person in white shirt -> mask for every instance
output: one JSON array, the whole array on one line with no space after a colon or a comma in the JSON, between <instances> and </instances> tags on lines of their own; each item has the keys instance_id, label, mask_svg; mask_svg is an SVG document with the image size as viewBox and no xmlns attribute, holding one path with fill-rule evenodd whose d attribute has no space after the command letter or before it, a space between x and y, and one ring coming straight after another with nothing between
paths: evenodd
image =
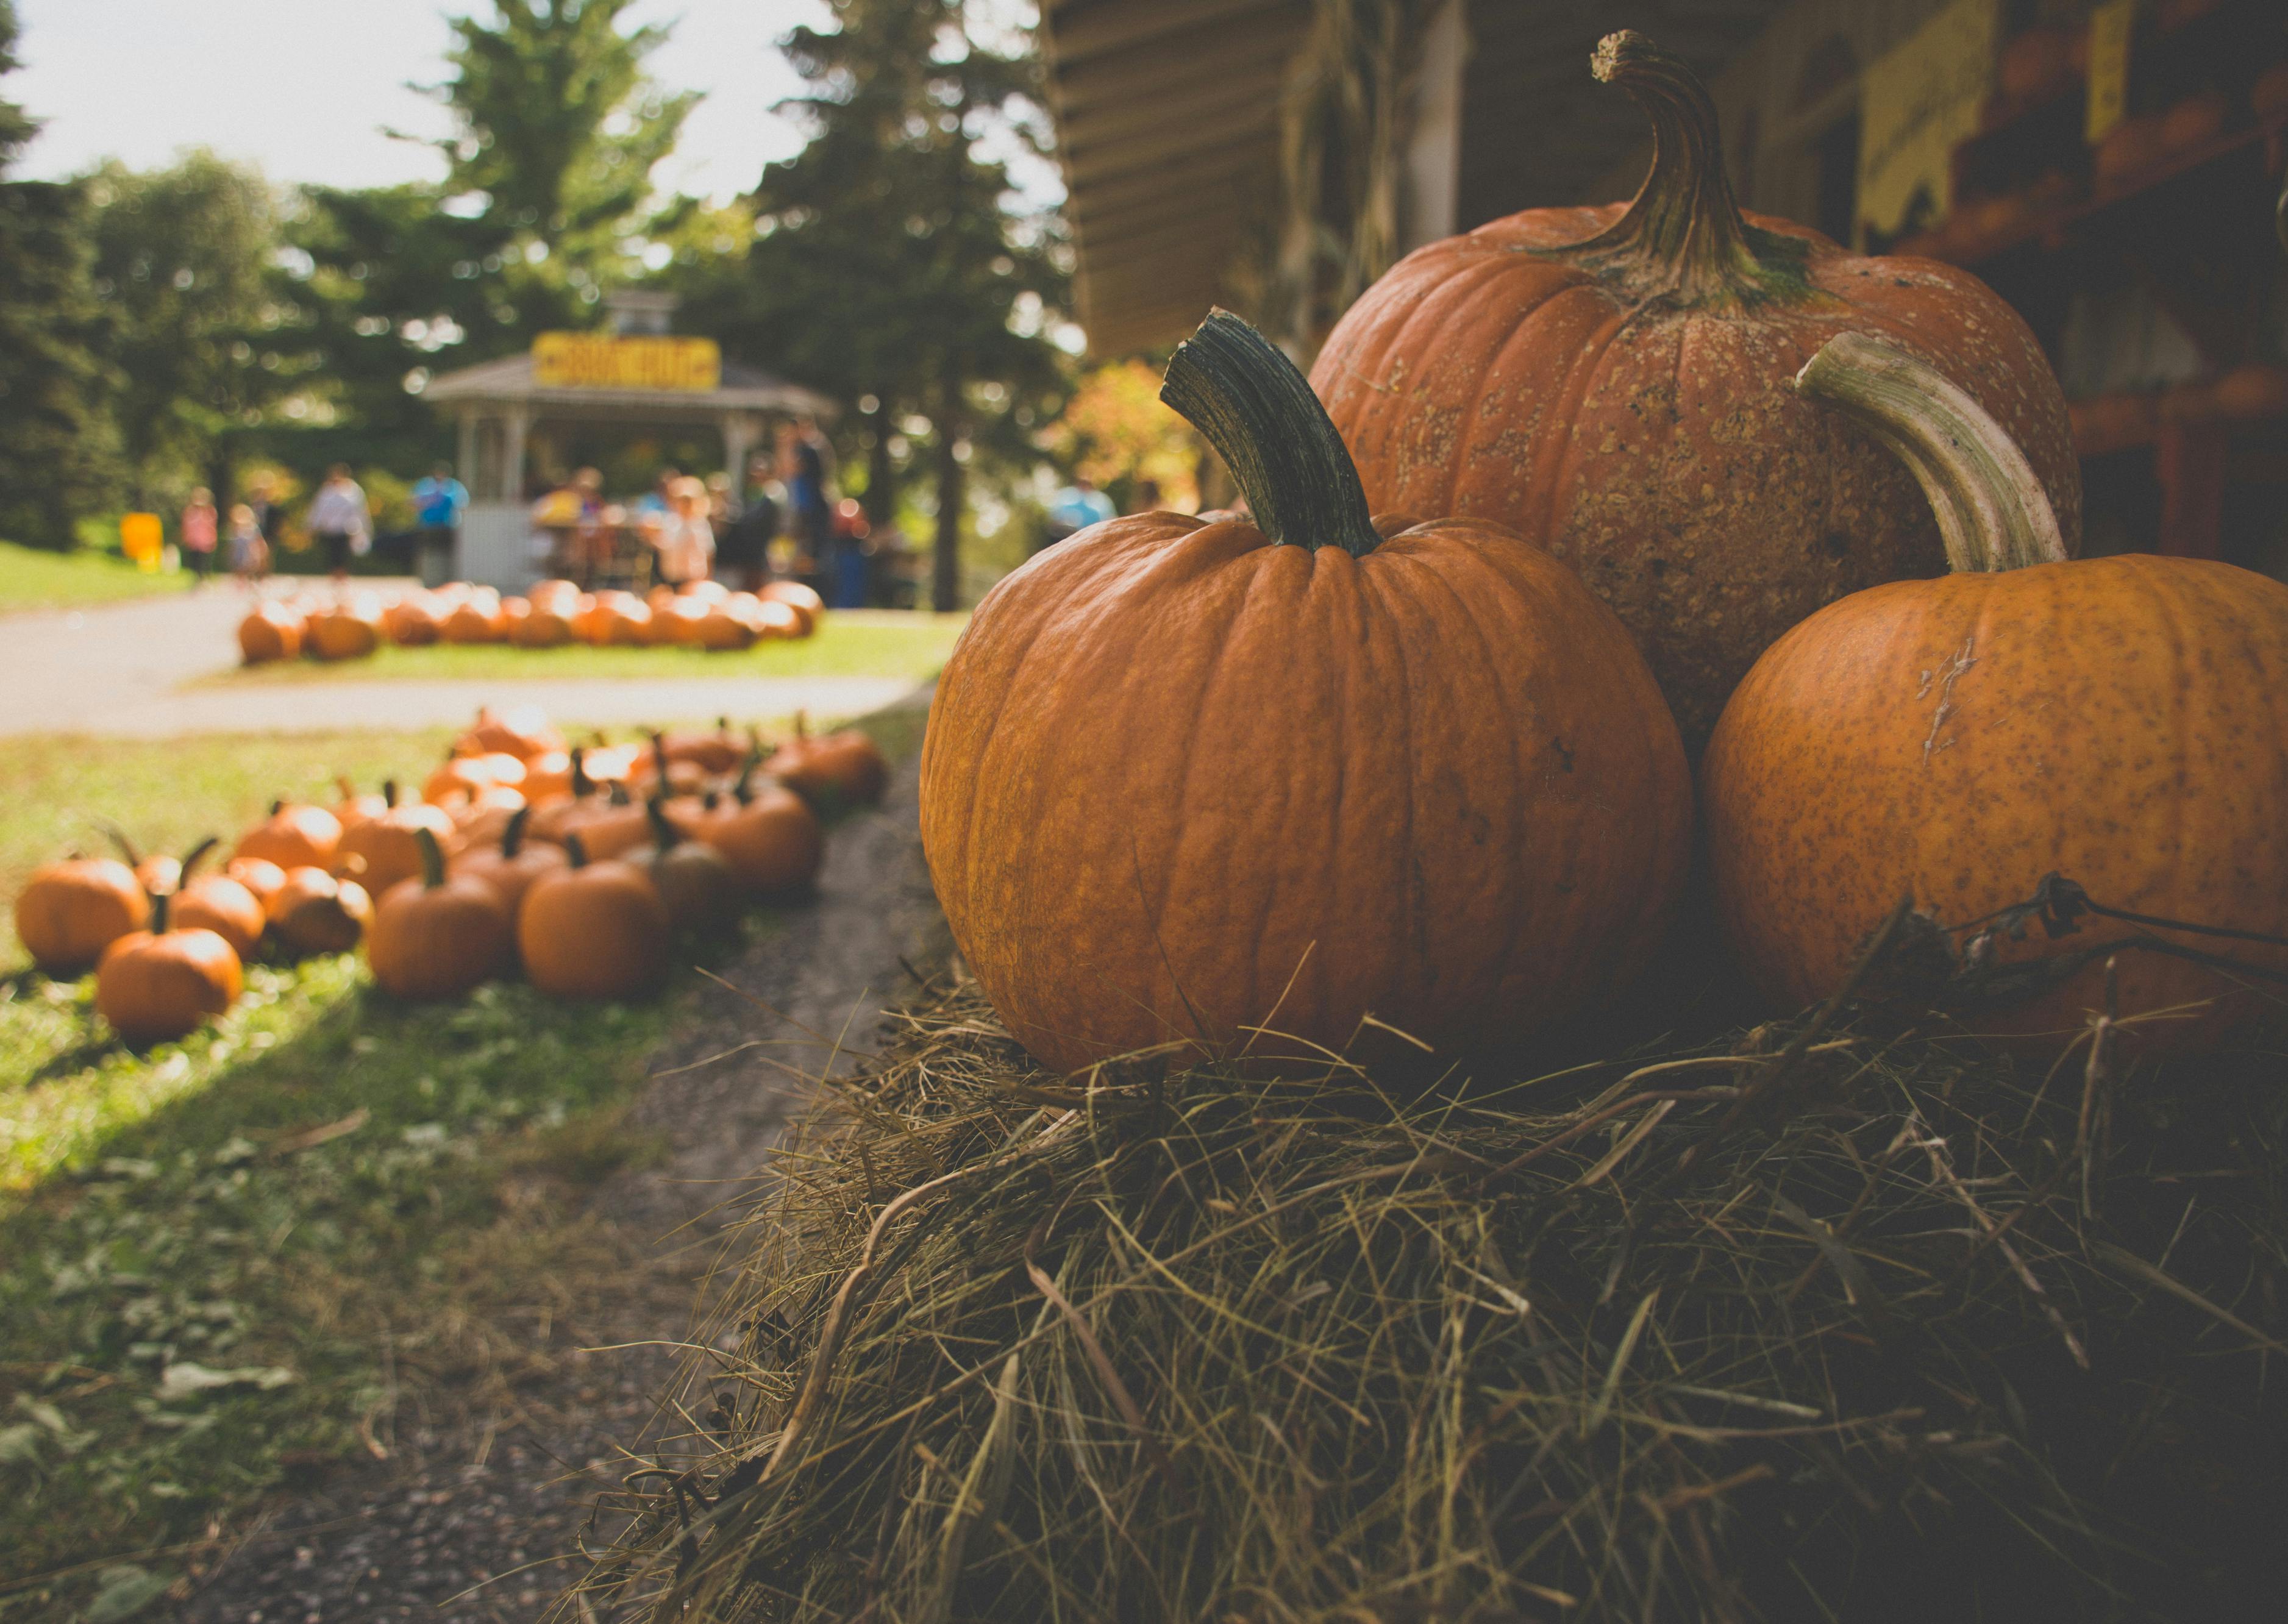
<instances>
[{"instance_id":1,"label":"person in white shirt","mask_svg":"<svg viewBox=\"0 0 2288 1624\"><path fill-rule=\"evenodd\" d=\"M306 524L314 538L322 550L333 579L338 582L346 579L349 558L353 553L361 556L370 550L369 509L366 496L345 463L332 465L308 509Z\"/></svg>"},{"instance_id":2,"label":"person in white shirt","mask_svg":"<svg viewBox=\"0 0 2288 1624\"><path fill-rule=\"evenodd\" d=\"M716 546L707 488L702 479L683 476L669 487L667 513L646 527L646 536L655 551L655 566L659 580L680 590L709 576Z\"/></svg>"}]
</instances>

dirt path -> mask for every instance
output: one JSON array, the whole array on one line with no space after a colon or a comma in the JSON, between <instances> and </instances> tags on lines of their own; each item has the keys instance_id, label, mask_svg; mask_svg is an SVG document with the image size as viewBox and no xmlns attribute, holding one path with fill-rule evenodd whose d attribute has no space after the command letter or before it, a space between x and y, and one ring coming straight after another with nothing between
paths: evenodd
<instances>
[{"instance_id":1,"label":"dirt path","mask_svg":"<svg viewBox=\"0 0 2288 1624\"><path fill-rule=\"evenodd\" d=\"M34 732L165 738L195 733L286 733L441 725L462 723L479 705L501 702L504 693L592 725L623 725L730 714L772 718L806 710L823 718L861 715L894 703L911 685L902 677L678 677L638 679L387 680L179 691L186 682L234 664L234 629L246 600L235 589L211 588L199 592L70 611L43 611L0 618L0 683L14 701L0 714L0 736Z\"/></svg>"},{"instance_id":2,"label":"dirt path","mask_svg":"<svg viewBox=\"0 0 2288 1624\"><path fill-rule=\"evenodd\" d=\"M531 1620L575 1573L565 1561L594 1494L625 1470L617 1446L642 1436L679 1351L660 1345L687 1329L696 1289L720 1244L719 1208L737 1196L809 1089L802 1079L853 1064L819 1033L862 1049L907 970L942 958L945 933L920 858L914 761L899 772L886 806L837 828L816 904L723 972L739 994L711 987L651 1067L655 1080L634 1108L631 1125L664 1136L669 1153L660 1165L609 1181L594 1198L592 1214L632 1263L617 1289L585 1304L553 1337L565 1350L504 1412L401 1426L396 1459L340 1477L282 1510L221 1565L179 1618L199 1624L299 1624L372 1620Z\"/></svg>"}]
</instances>

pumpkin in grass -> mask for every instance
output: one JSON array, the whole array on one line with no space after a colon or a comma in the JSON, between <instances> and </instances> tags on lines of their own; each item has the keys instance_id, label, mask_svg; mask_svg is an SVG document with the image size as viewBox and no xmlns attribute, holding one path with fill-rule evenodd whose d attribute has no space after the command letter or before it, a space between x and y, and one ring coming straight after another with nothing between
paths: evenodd
<instances>
[{"instance_id":1,"label":"pumpkin in grass","mask_svg":"<svg viewBox=\"0 0 2288 1624\"><path fill-rule=\"evenodd\" d=\"M237 637L243 663L251 664L294 659L301 651L304 617L276 601L266 600L257 605L238 623Z\"/></svg>"},{"instance_id":2,"label":"pumpkin in grass","mask_svg":"<svg viewBox=\"0 0 2288 1624\"><path fill-rule=\"evenodd\" d=\"M384 796L388 804L381 813L346 829L332 866L338 875L356 879L372 897L379 897L400 882L418 875L424 869L419 836L427 832L449 852L457 848L460 837L450 816L443 809L421 803L399 804L394 780L385 783Z\"/></svg>"},{"instance_id":3,"label":"pumpkin in grass","mask_svg":"<svg viewBox=\"0 0 2288 1624\"><path fill-rule=\"evenodd\" d=\"M1574 566L1636 636L1690 743L1703 740L1733 685L1771 641L1822 605L1865 586L1943 568L1941 538L1907 476L1865 433L1795 395L1791 377L1826 338L1848 329L1876 332L1917 352L1982 401L2027 449L2072 551L2078 547L2079 479L2064 400L2034 335L2012 309L1970 273L1931 260L1862 257L1790 221L1743 214L1733 199L1707 92L1680 60L1626 31L1599 45L1593 70L1637 98L1655 128L1655 162L1630 205L1530 210L1414 251L1355 303L1322 348L1311 375L1352 450L1374 510L1490 519L1513 527Z\"/></svg>"},{"instance_id":4,"label":"pumpkin in grass","mask_svg":"<svg viewBox=\"0 0 2288 1624\"><path fill-rule=\"evenodd\" d=\"M480 792L497 786L520 787L528 773L522 758L504 752L481 755L451 754L424 780L422 799L441 805L466 801Z\"/></svg>"},{"instance_id":5,"label":"pumpkin in grass","mask_svg":"<svg viewBox=\"0 0 2288 1624\"><path fill-rule=\"evenodd\" d=\"M666 906L645 874L628 863L606 858L592 861L576 835L567 841L568 866L537 878L526 893L518 921L517 939L529 982L542 992L565 998L600 999L622 997L650 988L664 972L672 931Z\"/></svg>"},{"instance_id":6,"label":"pumpkin in grass","mask_svg":"<svg viewBox=\"0 0 2288 1624\"><path fill-rule=\"evenodd\" d=\"M265 908L285 883L285 869L279 865L266 859L234 856L226 862L223 873L244 887Z\"/></svg>"},{"instance_id":7,"label":"pumpkin in grass","mask_svg":"<svg viewBox=\"0 0 2288 1624\"><path fill-rule=\"evenodd\" d=\"M467 645L496 643L505 639L508 620L501 599L489 593L477 593L465 599L445 616L440 630L443 642Z\"/></svg>"},{"instance_id":8,"label":"pumpkin in grass","mask_svg":"<svg viewBox=\"0 0 2288 1624\"><path fill-rule=\"evenodd\" d=\"M480 878L448 873L444 852L430 830L417 831L423 867L421 874L396 883L377 901L365 940L368 963L377 984L393 996L411 1002L457 998L506 969L514 943L511 915L498 891Z\"/></svg>"},{"instance_id":9,"label":"pumpkin in grass","mask_svg":"<svg viewBox=\"0 0 2288 1624\"><path fill-rule=\"evenodd\" d=\"M655 620L663 629L655 636L655 641L680 646L702 646L702 627L717 607L712 599L691 594L675 595L664 609L655 612Z\"/></svg>"},{"instance_id":10,"label":"pumpkin in grass","mask_svg":"<svg viewBox=\"0 0 2288 1624\"><path fill-rule=\"evenodd\" d=\"M526 835L531 815L529 809L521 809L509 817L497 844L470 849L454 861L453 871L491 886L512 921L518 915L525 892L541 875L565 866L568 859L562 847L543 841L528 841Z\"/></svg>"},{"instance_id":11,"label":"pumpkin in grass","mask_svg":"<svg viewBox=\"0 0 2288 1624\"><path fill-rule=\"evenodd\" d=\"M121 827L107 820L98 820L98 825L111 842L140 885L149 892L172 891L181 883L185 861L168 853L144 853Z\"/></svg>"},{"instance_id":12,"label":"pumpkin in grass","mask_svg":"<svg viewBox=\"0 0 2288 1624\"><path fill-rule=\"evenodd\" d=\"M1906 894L1945 926L1965 924L2029 899L2053 872L2080 884L2101 904L2161 918L2288 936L2288 741L2279 696L2288 693L2288 585L2218 561L2137 554L2069 561L2038 479L1996 420L1934 368L1891 345L1848 335L1830 342L1803 371L1806 395L1852 413L1892 445L1926 486L1958 573L1874 588L1833 604L1796 628L1759 661L1728 705L1703 762L1704 805L1719 909L1742 963L1774 1002L1792 1008L1830 993L1866 934ZM2138 1023L2143 1040L2160 1049L2205 1045L2239 1014L2224 978L2202 965L2133 949L2120 955L2118 1011L2125 1017L2181 1010L2189 1016ZM2032 1002L1965 1017L1973 1029L2055 1046L2071 1040L2103 996L2095 963ZM1999 961L2087 952L2129 929L2099 921L2057 940L2000 941ZM2288 972L2288 949L2187 935L2180 942Z\"/></svg>"},{"instance_id":13,"label":"pumpkin in grass","mask_svg":"<svg viewBox=\"0 0 2288 1624\"><path fill-rule=\"evenodd\" d=\"M805 638L814 635L825 613L824 601L814 589L794 581L778 581L767 583L759 590L759 596L765 601L783 604L796 613L798 628L795 636Z\"/></svg>"},{"instance_id":14,"label":"pumpkin in grass","mask_svg":"<svg viewBox=\"0 0 2288 1624\"><path fill-rule=\"evenodd\" d=\"M695 646L709 653L742 652L751 647L760 635L757 624L741 610L743 606L726 599L713 604L696 622L691 638Z\"/></svg>"},{"instance_id":15,"label":"pumpkin in grass","mask_svg":"<svg viewBox=\"0 0 2288 1624\"><path fill-rule=\"evenodd\" d=\"M645 803L651 835L649 843L625 852L624 859L645 875L660 896L675 930L704 933L720 931L738 915L739 882L736 871L720 851L705 841L689 837L668 815L664 797L655 797Z\"/></svg>"},{"instance_id":16,"label":"pumpkin in grass","mask_svg":"<svg viewBox=\"0 0 2288 1624\"><path fill-rule=\"evenodd\" d=\"M381 816L394 804L397 791L394 783L385 784L382 789L373 792L358 792L350 778L344 776L337 779L336 784L341 797L333 809L333 814L344 833Z\"/></svg>"},{"instance_id":17,"label":"pumpkin in grass","mask_svg":"<svg viewBox=\"0 0 2288 1624\"><path fill-rule=\"evenodd\" d=\"M357 945L372 914L369 893L354 880L338 878L321 867L308 866L288 869L282 885L265 908L273 933L291 954L301 955L346 951Z\"/></svg>"},{"instance_id":18,"label":"pumpkin in grass","mask_svg":"<svg viewBox=\"0 0 2288 1624\"><path fill-rule=\"evenodd\" d=\"M526 797L518 790L500 784L489 787L465 800L449 805L446 809L457 831L459 844L464 848L473 844L490 844L498 840L511 818L529 807Z\"/></svg>"},{"instance_id":19,"label":"pumpkin in grass","mask_svg":"<svg viewBox=\"0 0 2288 1624\"><path fill-rule=\"evenodd\" d=\"M383 613L380 628L392 642L402 646L423 646L440 641L443 615L434 600L426 592L409 593L388 606Z\"/></svg>"},{"instance_id":20,"label":"pumpkin in grass","mask_svg":"<svg viewBox=\"0 0 2288 1624\"><path fill-rule=\"evenodd\" d=\"M223 873L195 876L194 869L218 843L210 836L182 860L180 874L171 902L171 917L178 929L209 929L226 940L242 962L250 959L260 941L267 918L262 903L246 885Z\"/></svg>"},{"instance_id":21,"label":"pumpkin in grass","mask_svg":"<svg viewBox=\"0 0 2288 1624\"><path fill-rule=\"evenodd\" d=\"M455 741L456 753L473 755L507 754L528 763L567 748L563 734L549 723L544 711L536 706L519 706L497 712L489 708L480 708L473 723Z\"/></svg>"},{"instance_id":22,"label":"pumpkin in grass","mask_svg":"<svg viewBox=\"0 0 2288 1624\"><path fill-rule=\"evenodd\" d=\"M305 630L305 652L325 662L366 658L377 652L381 638L381 610L377 601L367 594L354 594L312 615Z\"/></svg>"},{"instance_id":23,"label":"pumpkin in grass","mask_svg":"<svg viewBox=\"0 0 2288 1624\"><path fill-rule=\"evenodd\" d=\"M317 806L274 800L267 819L242 836L234 851L236 859L265 860L285 871L303 867L330 867L338 848L342 832L341 821L334 813Z\"/></svg>"},{"instance_id":24,"label":"pumpkin in grass","mask_svg":"<svg viewBox=\"0 0 2288 1624\"><path fill-rule=\"evenodd\" d=\"M691 763L708 774L728 773L746 759L750 747L747 739L732 729L727 717L723 717L712 732L668 733L659 736L659 745L671 763Z\"/></svg>"},{"instance_id":25,"label":"pumpkin in grass","mask_svg":"<svg viewBox=\"0 0 2288 1624\"><path fill-rule=\"evenodd\" d=\"M162 891L151 898L149 928L119 938L105 950L96 972L96 1009L124 1042L139 1046L179 1039L227 1010L243 988L241 959L221 935L203 928L175 928L170 913L172 898Z\"/></svg>"},{"instance_id":26,"label":"pumpkin in grass","mask_svg":"<svg viewBox=\"0 0 2288 1624\"><path fill-rule=\"evenodd\" d=\"M115 860L74 857L36 867L14 902L16 932L41 971L52 977L75 977L91 968L112 942L144 928L150 915L149 899L129 866Z\"/></svg>"},{"instance_id":27,"label":"pumpkin in grass","mask_svg":"<svg viewBox=\"0 0 2288 1624\"><path fill-rule=\"evenodd\" d=\"M769 780L758 784L751 774L742 779L732 797L682 826L724 854L744 888L759 896L783 896L801 892L814 882L824 857L824 833L817 816L806 800Z\"/></svg>"},{"instance_id":28,"label":"pumpkin in grass","mask_svg":"<svg viewBox=\"0 0 2288 1624\"><path fill-rule=\"evenodd\" d=\"M1216 446L1248 498L1254 522L1215 522L1162 511L1107 521L1036 556L981 602L940 680L924 742L920 817L926 856L955 939L1013 1034L1058 1070L1167 1043L1275 1061L1348 1047L1370 1015L1444 1051L1517 1038L1579 1010L1640 969L1659 936L1686 868L1691 790L1675 724L1625 630L1568 567L1505 529L1450 519L1380 534L1339 439L1299 373L1243 321L1218 311L1171 360L1163 397Z\"/></svg>"},{"instance_id":29,"label":"pumpkin in grass","mask_svg":"<svg viewBox=\"0 0 2288 1624\"><path fill-rule=\"evenodd\" d=\"M607 791L576 803L575 809L552 823L552 836L560 844L576 837L583 842L591 857L614 859L644 844L650 836L650 824L644 808L635 801L624 783L613 783Z\"/></svg>"},{"instance_id":30,"label":"pumpkin in grass","mask_svg":"<svg viewBox=\"0 0 2288 1624\"><path fill-rule=\"evenodd\" d=\"M527 614L511 623L506 639L515 646L532 649L562 646L575 640L573 620L577 605L553 601L545 604L535 601Z\"/></svg>"},{"instance_id":31,"label":"pumpkin in grass","mask_svg":"<svg viewBox=\"0 0 2288 1624\"><path fill-rule=\"evenodd\" d=\"M849 728L814 737L808 732L806 714L797 713L796 737L770 758L772 774L812 802L829 811L846 805L878 804L887 791L889 762L872 739L862 732Z\"/></svg>"}]
</instances>

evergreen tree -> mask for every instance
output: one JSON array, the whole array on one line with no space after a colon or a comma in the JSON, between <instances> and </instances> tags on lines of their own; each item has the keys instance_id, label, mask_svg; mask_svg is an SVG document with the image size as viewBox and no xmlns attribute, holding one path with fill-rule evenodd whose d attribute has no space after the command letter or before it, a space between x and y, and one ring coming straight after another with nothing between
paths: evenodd
<instances>
[{"instance_id":1,"label":"evergreen tree","mask_svg":"<svg viewBox=\"0 0 2288 1624\"><path fill-rule=\"evenodd\" d=\"M38 127L20 105L0 99L0 537L62 550L75 544L74 521L107 501L115 470L106 406L114 378L99 355L107 323L90 288L87 202L83 187L5 178ZM19 30L12 0L0 0L0 75L18 67L14 48Z\"/></svg>"},{"instance_id":2,"label":"evergreen tree","mask_svg":"<svg viewBox=\"0 0 2288 1624\"><path fill-rule=\"evenodd\" d=\"M846 402L864 420L867 510L878 525L895 512L899 426L916 416L926 418L936 520L932 601L942 610L957 601L960 530L973 459L997 453L1021 462L1034 456L1029 429L1045 417L1064 382L1063 360L1045 332L1066 290L1055 222L1018 210L1004 149L1045 147L1035 59L1029 51L990 50L964 0L831 0L833 29L796 28L783 47L811 91L788 104L810 136L800 154L767 168L752 199L758 237L737 276L704 263L677 267L688 309L735 350L771 358L799 379Z\"/></svg>"}]
</instances>

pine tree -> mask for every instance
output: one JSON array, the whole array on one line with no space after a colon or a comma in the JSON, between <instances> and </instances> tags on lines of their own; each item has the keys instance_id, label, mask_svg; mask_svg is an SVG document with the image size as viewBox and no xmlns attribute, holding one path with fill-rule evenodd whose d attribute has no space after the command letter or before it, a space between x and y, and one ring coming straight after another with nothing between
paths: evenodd
<instances>
[{"instance_id":1,"label":"pine tree","mask_svg":"<svg viewBox=\"0 0 2288 1624\"><path fill-rule=\"evenodd\" d=\"M110 495L115 467L106 408L115 378L99 354L107 323L91 289L87 198L83 186L0 178L0 537L62 550L75 545L75 520L103 505ZM12 168L38 127L20 105L0 99L0 178ZM13 49L19 30L12 0L0 0L0 75L19 66Z\"/></svg>"}]
</instances>

